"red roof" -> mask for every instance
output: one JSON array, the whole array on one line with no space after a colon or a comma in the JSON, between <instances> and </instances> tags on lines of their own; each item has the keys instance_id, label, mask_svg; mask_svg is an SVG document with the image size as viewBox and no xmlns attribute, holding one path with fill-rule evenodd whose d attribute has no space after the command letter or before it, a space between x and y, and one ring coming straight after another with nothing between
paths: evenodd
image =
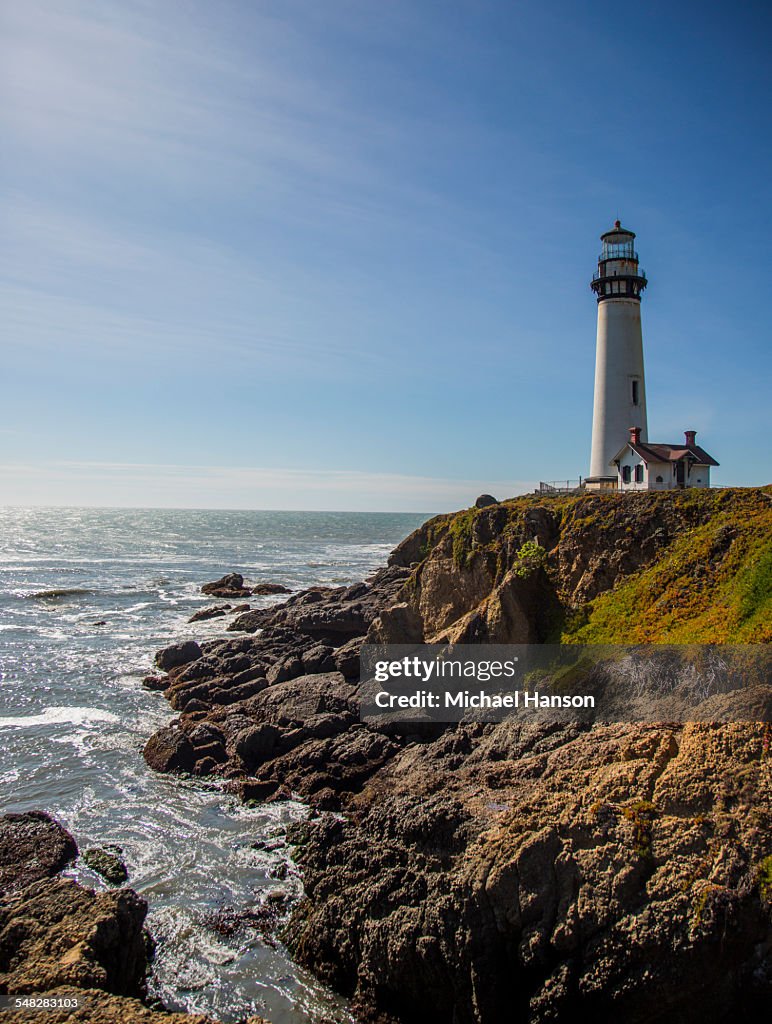
<instances>
[{"instance_id":1,"label":"red roof","mask_svg":"<svg viewBox=\"0 0 772 1024\"><path fill-rule=\"evenodd\" d=\"M690 446L659 443L643 443L633 444L629 442L624 448L629 447L645 462L674 462L687 458L700 465L715 466L720 465L702 447L695 445ZM624 449L623 447L613 461L618 461Z\"/></svg>"}]
</instances>

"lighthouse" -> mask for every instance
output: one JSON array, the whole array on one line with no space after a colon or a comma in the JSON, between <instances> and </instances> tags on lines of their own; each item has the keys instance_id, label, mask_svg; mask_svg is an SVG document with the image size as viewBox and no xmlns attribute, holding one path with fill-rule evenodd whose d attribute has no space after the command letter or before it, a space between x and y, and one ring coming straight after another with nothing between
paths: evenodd
<instances>
[{"instance_id":1,"label":"lighthouse","mask_svg":"<svg viewBox=\"0 0 772 1024\"><path fill-rule=\"evenodd\" d=\"M641 316L641 295L647 284L645 273L639 269L638 255L634 247L635 234L621 226L618 219L612 229L601 235L602 248L591 286L597 298L598 311L592 438L590 473L585 482L587 489L612 490L617 488L617 469L613 461L633 428L637 428L640 441L647 442L647 418Z\"/></svg>"}]
</instances>

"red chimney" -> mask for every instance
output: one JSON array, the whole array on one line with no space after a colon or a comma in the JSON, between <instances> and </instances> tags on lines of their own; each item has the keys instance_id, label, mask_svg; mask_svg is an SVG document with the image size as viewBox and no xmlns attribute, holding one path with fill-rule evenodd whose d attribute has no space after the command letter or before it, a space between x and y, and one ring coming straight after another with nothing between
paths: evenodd
<instances>
[{"instance_id":1,"label":"red chimney","mask_svg":"<svg viewBox=\"0 0 772 1024\"><path fill-rule=\"evenodd\" d=\"M692 447L696 445L695 436L696 438L696 431L692 430L685 430L685 442L687 447Z\"/></svg>"},{"instance_id":2,"label":"red chimney","mask_svg":"<svg viewBox=\"0 0 772 1024\"><path fill-rule=\"evenodd\" d=\"M630 442L632 445L636 445L640 444L641 427L630 427Z\"/></svg>"}]
</instances>

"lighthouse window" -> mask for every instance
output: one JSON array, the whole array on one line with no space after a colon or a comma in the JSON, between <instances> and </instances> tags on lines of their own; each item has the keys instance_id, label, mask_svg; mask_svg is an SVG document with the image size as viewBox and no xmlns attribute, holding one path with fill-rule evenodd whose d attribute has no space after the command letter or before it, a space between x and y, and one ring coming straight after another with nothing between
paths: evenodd
<instances>
[{"instance_id":1,"label":"lighthouse window","mask_svg":"<svg viewBox=\"0 0 772 1024\"><path fill-rule=\"evenodd\" d=\"M639 381L634 379L631 383L631 394L632 404L636 406L639 404Z\"/></svg>"}]
</instances>

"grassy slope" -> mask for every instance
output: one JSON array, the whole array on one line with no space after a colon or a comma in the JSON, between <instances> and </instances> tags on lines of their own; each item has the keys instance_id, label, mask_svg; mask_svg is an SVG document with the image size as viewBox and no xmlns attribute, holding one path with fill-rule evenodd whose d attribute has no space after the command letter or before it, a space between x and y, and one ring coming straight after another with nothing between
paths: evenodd
<instances>
[{"instance_id":1,"label":"grassy slope","mask_svg":"<svg viewBox=\"0 0 772 1024\"><path fill-rule=\"evenodd\" d=\"M701 523L683 530L661 551L654 564L628 577L623 583L578 609L566 610L565 620L557 624L552 642L577 643L662 642L772 642L772 485L764 488L700 489L601 498L521 496L502 503L508 517L496 534L481 541L475 534L480 512L476 508L434 518L417 532L419 544L407 560L425 557L447 532L451 536L454 561L463 566L475 551L500 554L511 534L522 530L523 516L533 508L548 506L558 518L562 538L589 532L596 543L606 537L610 546L618 542L620 526L630 538L636 535L640 514L656 514L656 508L681 510L683 520Z\"/></svg>"},{"instance_id":2,"label":"grassy slope","mask_svg":"<svg viewBox=\"0 0 772 1024\"><path fill-rule=\"evenodd\" d=\"M772 489L757 490L681 491L677 500L710 503L712 516L707 523L683 532L661 555L653 565L637 573L570 616L561 636L563 642L596 643L631 642L772 642Z\"/></svg>"}]
</instances>

